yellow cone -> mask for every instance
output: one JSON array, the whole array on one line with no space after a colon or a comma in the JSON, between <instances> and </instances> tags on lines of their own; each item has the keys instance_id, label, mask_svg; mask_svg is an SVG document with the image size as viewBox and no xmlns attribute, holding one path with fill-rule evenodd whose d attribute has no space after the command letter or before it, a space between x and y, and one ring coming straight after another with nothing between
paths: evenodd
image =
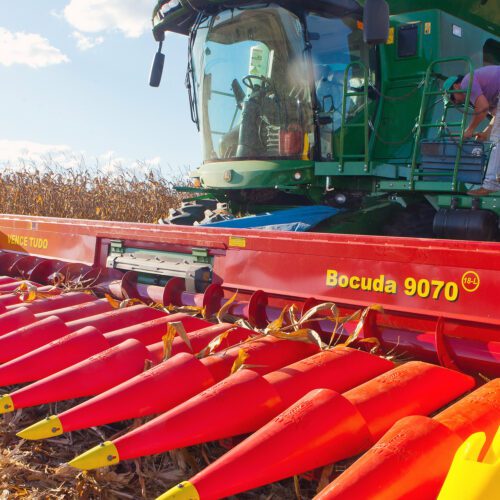
<instances>
[{"instance_id":1,"label":"yellow cone","mask_svg":"<svg viewBox=\"0 0 500 500\"><path fill-rule=\"evenodd\" d=\"M185 481L172 488L157 498L156 500L200 500L200 497L194 485L189 482Z\"/></svg>"},{"instance_id":2,"label":"yellow cone","mask_svg":"<svg viewBox=\"0 0 500 500\"><path fill-rule=\"evenodd\" d=\"M115 445L111 442L107 441L82 454L69 462L70 466L83 470L89 470L97 468L104 467L116 464L120 462L118 452Z\"/></svg>"},{"instance_id":3,"label":"yellow cone","mask_svg":"<svg viewBox=\"0 0 500 500\"><path fill-rule=\"evenodd\" d=\"M15 407L11 397L7 394L0 396L0 414L4 414L12 412L15 410Z\"/></svg>"},{"instance_id":4,"label":"yellow cone","mask_svg":"<svg viewBox=\"0 0 500 500\"><path fill-rule=\"evenodd\" d=\"M61 435L64 433L63 427L58 417L56 416L50 416L45 419L38 422L28 427L17 433L17 436L23 439L32 440L39 440Z\"/></svg>"},{"instance_id":5,"label":"yellow cone","mask_svg":"<svg viewBox=\"0 0 500 500\"><path fill-rule=\"evenodd\" d=\"M458 448L446 479L437 500L451 500L455 499L472 500L496 500L500 498L500 426L483 460L478 460L486 441L486 434L482 432L473 434Z\"/></svg>"}]
</instances>

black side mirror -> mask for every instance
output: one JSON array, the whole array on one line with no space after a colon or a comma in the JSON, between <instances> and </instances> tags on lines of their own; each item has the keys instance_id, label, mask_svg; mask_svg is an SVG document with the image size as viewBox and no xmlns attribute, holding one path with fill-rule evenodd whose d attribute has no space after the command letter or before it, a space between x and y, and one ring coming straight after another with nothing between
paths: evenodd
<instances>
[{"instance_id":1,"label":"black side mirror","mask_svg":"<svg viewBox=\"0 0 500 500\"><path fill-rule=\"evenodd\" d=\"M160 43L159 49L157 53L155 54L151 68L150 74L149 85L152 87L159 87L161 80L164 67L165 55L161 51L162 47L162 43Z\"/></svg>"},{"instance_id":2,"label":"black side mirror","mask_svg":"<svg viewBox=\"0 0 500 500\"><path fill-rule=\"evenodd\" d=\"M380 44L386 42L389 34L389 6L385 0L366 0L364 7L363 18L363 39L366 44Z\"/></svg>"}]
</instances>

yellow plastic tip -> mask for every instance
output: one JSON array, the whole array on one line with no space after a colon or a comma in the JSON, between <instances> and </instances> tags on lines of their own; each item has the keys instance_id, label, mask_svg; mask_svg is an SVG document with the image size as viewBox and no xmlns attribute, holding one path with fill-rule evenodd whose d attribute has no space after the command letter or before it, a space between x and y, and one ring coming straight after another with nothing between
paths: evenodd
<instances>
[{"instance_id":1,"label":"yellow plastic tip","mask_svg":"<svg viewBox=\"0 0 500 500\"><path fill-rule=\"evenodd\" d=\"M120 462L119 454L114 443L107 441L80 455L68 463L71 466L83 470L90 470L102 467L104 467L116 464Z\"/></svg>"},{"instance_id":2,"label":"yellow plastic tip","mask_svg":"<svg viewBox=\"0 0 500 500\"><path fill-rule=\"evenodd\" d=\"M5 394L0 397L0 414L4 414L12 412L15 410L15 406L10 396L11 395Z\"/></svg>"},{"instance_id":3,"label":"yellow plastic tip","mask_svg":"<svg viewBox=\"0 0 500 500\"><path fill-rule=\"evenodd\" d=\"M200 500L200 497L194 485L189 482L185 481L172 488L157 498L156 500Z\"/></svg>"},{"instance_id":4,"label":"yellow plastic tip","mask_svg":"<svg viewBox=\"0 0 500 500\"><path fill-rule=\"evenodd\" d=\"M468 437L457 450L447 476L438 497L438 500L454 500L458 498L466 500L491 500L500 498L500 426L483 460L479 459L487 438L485 432L478 432Z\"/></svg>"},{"instance_id":5,"label":"yellow plastic tip","mask_svg":"<svg viewBox=\"0 0 500 500\"><path fill-rule=\"evenodd\" d=\"M17 433L17 436L23 439L30 440L39 440L61 435L65 432L59 418L56 416L50 416L45 419L38 422L24 429Z\"/></svg>"}]
</instances>

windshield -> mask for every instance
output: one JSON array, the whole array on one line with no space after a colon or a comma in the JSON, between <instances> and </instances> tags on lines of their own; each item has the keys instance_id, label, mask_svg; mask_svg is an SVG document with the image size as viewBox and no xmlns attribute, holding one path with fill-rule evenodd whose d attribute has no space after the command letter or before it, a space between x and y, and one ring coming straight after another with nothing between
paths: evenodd
<instances>
[{"instance_id":1,"label":"windshield","mask_svg":"<svg viewBox=\"0 0 500 500\"><path fill-rule=\"evenodd\" d=\"M312 47L312 58L314 69L318 111L321 116L329 118L328 122L321 126L321 151L323 159L330 159L334 156L333 145L334 135L339 131L342 121L342 110L344 90L344 80L347 87L344 113L346 122L356 120L362 116L361 111L365 104L362 96L362 92L365 81L363 68L374 70L375 62L375 53L363 41L362 25L354 17L328 18L313 14L308 14L307 19L308 29ZM356 140L352 135L357 135L361 137L361 130L354 131L350 129L349 146L354 147ZM373 80L368 83L374 84L375 71L371 71L368 76Z\"/></svg>"},{"instance_id":2,"label":"windshield","mask_svg":"<svg viewBox=\"0 0 500 500\"><path fill-rule=\"evenodd\" d=\"M298 18L290 12L278 6L271 5L264 8L246 8L227 10L202 22L197 31L192 54L193 78L205 160L280 158L291 159L309 159L314 145L314 132L311 96L311 71L306 59L303 29Z\"/></svg>"}]
</instances>

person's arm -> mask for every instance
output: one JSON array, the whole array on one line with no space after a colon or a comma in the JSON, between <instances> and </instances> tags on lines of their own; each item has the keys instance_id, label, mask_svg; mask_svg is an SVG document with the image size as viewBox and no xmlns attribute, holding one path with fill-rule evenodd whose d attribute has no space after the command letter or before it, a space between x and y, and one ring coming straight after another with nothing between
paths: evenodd
<instances>
[{"instance_id":1,"label":"person's arm","mask_svg":"<svg viewBox=\"0 0 500 500\"><path fill-rule=\"evenodd\" d=\"M495 121L495 117L494 115L492 119L486 128L481 132L477 134L476 135L477 140L484 141L485 141L489 140L491 132L493 128Z\"/></svg>"},{"instance_id":2,"label":"person's arm","mask_svg":"<svg viewBox=\"0 0 500 500\"><path fill-rule=\"evenodd\" d=\"M486 118L489 108L489 104L485 96L481 94L476 98L474 105L474 114L472 119L466 130L465 130L463 135L464 139L471 138L474 134L474 132L478 125Z\"/></svg>"}]
</instances>

